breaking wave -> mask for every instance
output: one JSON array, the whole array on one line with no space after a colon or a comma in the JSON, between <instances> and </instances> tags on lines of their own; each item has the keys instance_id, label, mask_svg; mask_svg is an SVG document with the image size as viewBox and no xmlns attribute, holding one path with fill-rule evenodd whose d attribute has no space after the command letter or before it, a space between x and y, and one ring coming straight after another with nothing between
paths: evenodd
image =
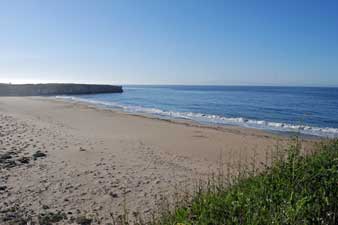
<instances>
[{"instance_id":1,"label":"breaking wave","mask_svg":"<svg viewBox=\"0 0 338 225\"><path fill-rule=\"evenodd\" d=\"M149 114L160 118L185 119L191 120L200 123L206 124L229 125L239 126L243 127L285 132L299 132L303 134L330 138L334 138L338 137L338 128L322 127L316 127L304 125L291 124L285 123L260 120L248 119L240 117L226 117L217 115L205 114L201 113L187 112L167 111L155 108L147 108L139 106L124 105L114 102L102 101L70 96L56 96L57 99L87 103L100 107L111 108L119 109L125 112L133 114Z\"/></svg>"}]
</instances>

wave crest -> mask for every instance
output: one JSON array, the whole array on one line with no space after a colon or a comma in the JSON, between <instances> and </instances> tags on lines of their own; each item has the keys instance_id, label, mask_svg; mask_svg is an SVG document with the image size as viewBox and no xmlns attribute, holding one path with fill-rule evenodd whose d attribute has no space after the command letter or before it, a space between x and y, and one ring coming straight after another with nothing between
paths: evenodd
<instances>
[{"instance_id":1,"label":"wave crest","mask_svg":"<svg viewBox=\"0 0 338 225\"><path fill-rule=\"evenodd\" d=\"M306 125L302 125L283 123L262 120L258 120L248 119L240 117L226 117L217 115L205 114L201 113L187 112L167 111L155 108L147 108L139 106L130 106L124 105L114 102L101 101L69 96L56 96L57 99L88 103L94 105L104 107L120 109L128 113L135 114L148 114L156 116L163 118L186 119L195 121L201 123L211 124L228 125L232 125L244 127L261 129L268 130L287 132L299 132L303 134L312 135L323 137L334 138L338 137L338 128L322 127L315 127Z\"/></svg>"}]
</instances>

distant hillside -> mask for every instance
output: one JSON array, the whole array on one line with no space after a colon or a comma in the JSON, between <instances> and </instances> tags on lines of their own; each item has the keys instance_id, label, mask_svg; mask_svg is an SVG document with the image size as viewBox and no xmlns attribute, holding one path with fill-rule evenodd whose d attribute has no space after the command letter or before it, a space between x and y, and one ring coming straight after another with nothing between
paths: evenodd
<instances>
[{"instance_id":1,"label":"distant hillside","mask_svg":"<svg viewBox=\"0 0 338 225\"><path fill-rule=\"evenodd\" d=\"M37 96L60 95L76 95L87 94L110 93L122 93L123 91L122 86L104 85L100 85L78 84L24 84L20 85L6 84L0 84L0 96Z\"/></svg>"}]
</instances>

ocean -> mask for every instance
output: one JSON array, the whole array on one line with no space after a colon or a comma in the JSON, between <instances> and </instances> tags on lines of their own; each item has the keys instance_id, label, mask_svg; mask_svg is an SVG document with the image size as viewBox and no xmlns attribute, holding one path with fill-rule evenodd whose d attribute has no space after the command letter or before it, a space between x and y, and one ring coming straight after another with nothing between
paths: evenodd
<instances>
[{"instance_id":1,"label":"ocean","mask_svg":"<svg viewBox=\"0 0 338 225\"><path fill-rule=\"evenodd\" d=\"M103 94L72 96L56 96L60 98L75 101L85 102L96 105L99 107L106 107L114 109L119 109L132 114L146 114L160 118L171 119L188 119L202 124L223 125L228 125L253 128L276 132L297 133L316 136L332 138L338 137L338 88L310 87L278 87L256 86L194 86L170 85L166 86L154 85L138 85L136 86L123 86L124 92L120 94Z\"/></svg>"}]
</instances>

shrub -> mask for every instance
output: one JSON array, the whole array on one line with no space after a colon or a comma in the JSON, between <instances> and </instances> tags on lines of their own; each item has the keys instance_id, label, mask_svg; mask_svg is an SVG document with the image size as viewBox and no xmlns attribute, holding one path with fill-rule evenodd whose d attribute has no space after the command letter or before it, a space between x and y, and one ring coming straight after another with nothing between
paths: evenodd
<instances>
[{"instance_id":1,"label":"shrub","mask_svg":"<svg viewBox=\"0 0 338 225\"><path fill-rule=\"evenodd\" d=\"M297 139L287 150L283 157L277 157L270 167L266 167L264 171L257 175L252 176L248 171L245 176L236 177L234 184L226 186L223 182L218 182L225 179L212 179L212 182L208 182L207 187L200 187L198 191L193 196L192 200L178 206L172 212L161 214L158 219L152 222L152 224L183 224L187 225L194 224L206 225L229 224L321 224L338 224L338 140L330 141L319 145L316 152L310 155L302 155L300 142Z\"/></svg>"}]
</instances>

